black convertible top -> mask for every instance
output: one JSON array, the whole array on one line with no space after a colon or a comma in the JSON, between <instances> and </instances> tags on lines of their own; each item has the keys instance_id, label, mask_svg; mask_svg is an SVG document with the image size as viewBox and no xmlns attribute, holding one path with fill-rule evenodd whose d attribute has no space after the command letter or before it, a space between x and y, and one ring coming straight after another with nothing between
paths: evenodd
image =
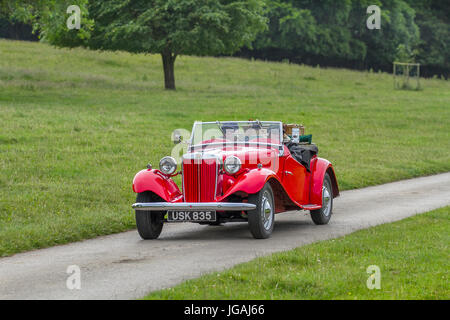
<instances>
[{"instance_id":1,"label":"black convertible top","mask_svg":"<svg viewBox=\"0 0 450 320\"><path fill-rule=\"evenodd\" d=\"M318 147L314 144L302 144L291 142L290 142L286 144L286 145L294 159L295 159L306 168L308 172L312 172L310 170L310 163L311 159L313 156L318 154Z\"/></svg>"}]
</instances>

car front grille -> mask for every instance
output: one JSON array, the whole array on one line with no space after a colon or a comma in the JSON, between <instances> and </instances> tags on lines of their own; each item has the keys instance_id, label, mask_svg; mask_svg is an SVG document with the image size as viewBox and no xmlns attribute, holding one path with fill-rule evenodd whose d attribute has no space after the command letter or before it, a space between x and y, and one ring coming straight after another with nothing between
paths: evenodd
<instances>
[{"instance_id":1,"label":"car front grille","mask_svg":"<svg viewBox=\"0 0 450 320\"><path fill-rule=\"evenodd\" d=\"M217 158L213 157L203 157L198 154L193 154L193 156L183 158L182 168L183 174L183 193L185 202L210 202L215 200L217 188L218 164Z\"/></svg>"}]
</instances>

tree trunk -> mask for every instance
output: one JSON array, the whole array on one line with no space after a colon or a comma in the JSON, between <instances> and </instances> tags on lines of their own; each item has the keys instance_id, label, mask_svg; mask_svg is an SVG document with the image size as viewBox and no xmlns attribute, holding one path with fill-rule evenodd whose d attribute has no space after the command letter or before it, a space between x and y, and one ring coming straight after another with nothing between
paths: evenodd
<instances>
[{"instance_id":1,"label":"tree trunk","mask_svg":"<svg viewBox=\"0 0 450 320\"><path fill-rule=\"evenodd\" d=\"M174 64L176 58L176 54L173 54L169 52L164 52L160 54L162 55L162 57L164 73L165 87L165 89L171 90L175 90Z\"/></svg>"}]
</instances>

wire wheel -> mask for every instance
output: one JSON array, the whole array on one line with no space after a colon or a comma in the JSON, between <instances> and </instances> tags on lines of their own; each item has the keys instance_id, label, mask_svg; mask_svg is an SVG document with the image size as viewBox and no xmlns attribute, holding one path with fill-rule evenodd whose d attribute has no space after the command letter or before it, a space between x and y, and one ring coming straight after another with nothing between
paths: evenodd
<instances>
[{"instance_id":1,"label":"wire wheel","mask_svg":"<svg viewBox=\"0 0 450 320\"><path fill-rule=\"evenodd\" d=\"M273 211L272 206L270 200L270 196L267 191L265 191L262 197L261 214L263 221L263 225L265 229L265 230L269 230L272 226L273 220Z\"/></svg>"},{"instance_id":2,"label":"wire wheel","mask_svg":"<svg viewBox=\"0 0 450 320\"><path fill-rule=\"evenodd\" d=\"M248 202L256 205L256 209L248 211L248 218L249 228L254 238L259 239L264 239L270 237L274 227L274 215L275 211L274 200L272 189L269 183L266 183L262 190L255 194L249 196Z\"/></svg>"},{"instance_id":3,"label":"wire wheel","mask_svg":"<svg viewBox=\"0 0 450 320\"><path fill-rule=\"evenodd\" d=\"M333 191L330 176L326 173L324 178L322 190L322 208L318 210L314 210L310 211L312 220L315 224L320 225L327 224L331 218L333 206Z\"/></svg>"}]
</instances>

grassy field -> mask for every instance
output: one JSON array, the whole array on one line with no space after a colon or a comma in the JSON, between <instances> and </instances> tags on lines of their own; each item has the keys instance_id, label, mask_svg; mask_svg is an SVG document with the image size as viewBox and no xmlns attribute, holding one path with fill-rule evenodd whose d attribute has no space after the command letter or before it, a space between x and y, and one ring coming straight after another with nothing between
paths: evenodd
<instances>
[{"instance_id":1,"label":"grassy field","mask_svg":"<svg viewBox=\"0 0 450 320\"><path fill-rule=\"evenodd\" d=\"M450 299L450 285L448 275L450 264L449 248L450 238L450 206L438 210L416 216L397 222L383 225L360 231L341 238L319 242L292 250L257 259L237 266L224 272L206 275L198 279L187 281L175 287L150 294L146 299L446 299ZM372 265L379 266L381 275L381 288L369 290L366 285L369 275L365 270Z\"/></svg>"},{"instance_id":2,"label":"grassy field","mask_svg":"<svg viewBox=\"0 0 450 320\"><path fill-rule=\"evenodd\" d=\"M202 58L182 56L176 62L177 92L163 91L163 76L160 57L156 55L133 55L121 52L96 52L79 49L56 49L44 44L0 40L0 256L134 228L134 215L129 205L135 200L131 188L132 177L150 161L154 165L171 150L170 133L177 128L190 129L194 120L244 120L248 119L275 120L304 124L319 147L319 154L333 161L341 189L351 189L450 170L450 84L447 80L422 80L423 91L397 91L393 89L393 78L388 74L329 69L227 58Z\"/></svg>"}]
</instances>

